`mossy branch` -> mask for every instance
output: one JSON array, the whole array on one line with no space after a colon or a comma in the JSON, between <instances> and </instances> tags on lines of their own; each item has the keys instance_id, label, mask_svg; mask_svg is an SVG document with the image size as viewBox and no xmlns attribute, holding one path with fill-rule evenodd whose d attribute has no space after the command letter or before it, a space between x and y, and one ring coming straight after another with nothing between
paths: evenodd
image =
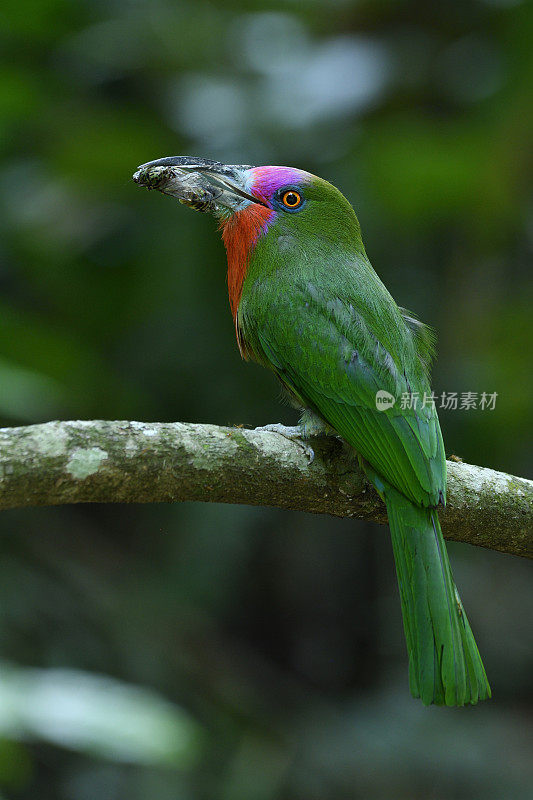
<instances>
[{"instance_id":1,"label":"mossy branch","mask_svg":"<svg viewBox=\"0 0 533 800\"><path fill-rule=\"evenodd\" d=\"M336 438L313 440L315 457L311 464L304 445L274 432L182 423L148 423L121 421L69 421L0 429L0 509L88 502L109 503L200 501L263 505L386 522L384 505L357 466L353 453ZM440 513L445 538L533 558L533 482L465 463L448 462L448 507Z\"/></svg>"}]
</instances>

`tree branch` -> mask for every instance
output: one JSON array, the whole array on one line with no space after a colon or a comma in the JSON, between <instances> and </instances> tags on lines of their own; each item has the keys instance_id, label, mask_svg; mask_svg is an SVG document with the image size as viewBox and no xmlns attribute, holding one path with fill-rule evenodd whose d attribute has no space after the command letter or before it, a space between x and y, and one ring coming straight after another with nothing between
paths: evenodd
<instances>
[{"instance_id":1,"label":"tree branch","mask_svg":"<svg viewBox=\"0 0 533 800\"><path fill-rule=\"evenodd\" d=\"M154 502L203 501L263 505L386 522L384 505L357 466L352 452L337 439L314 439L315 460L310 464L304 445L272 432L186 423L148 423L121 421L70 421L0 429L0 509L85 502ZM469 464L448 462L448 507L440 513L444 537L522 556L533 558L533 482Z\"/></svg>"}]
</instances>

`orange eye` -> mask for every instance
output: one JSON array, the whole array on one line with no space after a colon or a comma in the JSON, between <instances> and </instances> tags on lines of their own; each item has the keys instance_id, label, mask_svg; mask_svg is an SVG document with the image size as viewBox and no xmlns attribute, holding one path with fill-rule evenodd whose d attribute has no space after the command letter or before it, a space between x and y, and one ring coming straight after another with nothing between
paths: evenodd
<instances>
[{"instance_id":1,"label":"orange eye","mask_svg":"<svg viewBox=\"0 0 533 800\"><path fill-rule=\"evenodd\" d=\"M302 199L301 195L297 191L293 190L287 190L282 196L282 202L284 206L288 208L293 209L297 207L302 203Z\"/></svg>"}]
</instances>

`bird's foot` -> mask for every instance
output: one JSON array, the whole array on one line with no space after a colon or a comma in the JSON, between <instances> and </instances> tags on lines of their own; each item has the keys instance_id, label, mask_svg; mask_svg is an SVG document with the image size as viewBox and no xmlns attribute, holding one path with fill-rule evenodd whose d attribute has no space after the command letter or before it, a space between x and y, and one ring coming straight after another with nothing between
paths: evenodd
<instances>
[{"instance_id":1,"label":"bird's foot","mask_svg":"<svg viewBox=\"0 0 533 800\"><path fill-rule=\"evenodd\" d=\"M291 441L297 442L306 454L309 460L309 465L313 462L315 455L314 451L310 444L305 442L305 435L300 426L286 426L280 423L274 423L254 428L257 432L266 431L276 433Z\"/></svg>"},{"instance_id":2,"label":"bird's foot","mask_svg":"<svg viewBox=\"0 0 533 800\"><path fill-rule=\"evenodd\" d=\"M280 423L272 423L262 426L256 427L255 430L260 432L265 431L278 433L291 440L301 439L302 433L300 426L286 426Z\"/></svg>"}]
</instances>

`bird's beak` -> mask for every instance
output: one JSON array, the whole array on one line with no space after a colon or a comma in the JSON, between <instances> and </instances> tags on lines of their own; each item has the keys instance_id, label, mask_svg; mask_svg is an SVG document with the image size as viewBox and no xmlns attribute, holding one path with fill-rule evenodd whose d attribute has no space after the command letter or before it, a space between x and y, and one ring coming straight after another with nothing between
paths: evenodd
<instances>
[{"instance_id":1,"label":"bird's beak","mask_svg":"<svg viewBox=\"0 0 533 800\"><path fill-rule=\"evenodd\" d=\"M158 159L139 166L133 176L133 180L140 186L150 189L155 189L176 198L181 202L199 211L208 211L218 216L230 214L252 203L267 206L265 202L251 194L247 185L248 171L253 168L249 165L228 165L207 159L185 156L175 156Z\"/></svg>"}]
</instances>

